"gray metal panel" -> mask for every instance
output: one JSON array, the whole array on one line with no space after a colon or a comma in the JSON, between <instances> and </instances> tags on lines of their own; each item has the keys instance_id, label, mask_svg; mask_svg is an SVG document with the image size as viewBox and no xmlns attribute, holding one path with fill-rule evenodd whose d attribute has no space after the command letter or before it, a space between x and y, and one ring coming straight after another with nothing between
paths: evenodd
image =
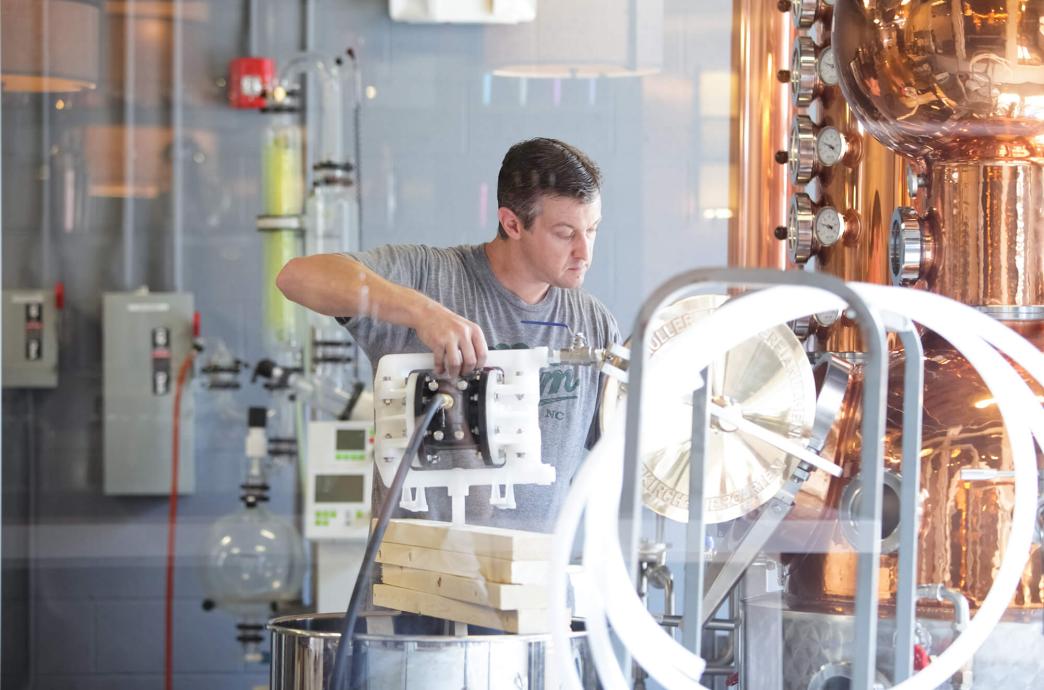
<instances>
[{"instance_id":1,"label":"gray metal panel","mask_svg":"<svg viewBox=\"0 0 1044 690\"><path fill-rule=\"evenodd\" d=\"M4 388L55 388L58 384L58 357L57 312L53 290L4 290L2 308L2 337L3 357L2 384ZM31 329L27 310L34 307L40 309L39 328ZM31 330L36 332L37 359L30 359L28 352Z\"/></svg>"},{"instance_id":2,"label":"gray metal panel","mask_svg":"<svg viewBox=\"0 0 1044 690\"><path fill-rule=\"evenodd\" d=\"M173 414L176 372L192 347L193 297L185 293L105 293L103 303L104 428L104 492L109 495L167 495L170 489L172 457ZM192 388L186 384L182 394L179 428L179 493L193 493L195 484ZM153 335L155 329L166 329L169 336L169 376L165 391L158 393L154 390Z\"/></svg>"}]
</instances>

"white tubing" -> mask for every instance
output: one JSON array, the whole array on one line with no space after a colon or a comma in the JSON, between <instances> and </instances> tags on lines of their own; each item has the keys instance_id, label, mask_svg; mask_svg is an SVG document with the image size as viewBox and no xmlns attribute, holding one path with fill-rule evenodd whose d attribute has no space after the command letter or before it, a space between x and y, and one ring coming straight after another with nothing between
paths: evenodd
<instances>
[{"instance_id":1,"label":"white tubing","mask_svg":"<svg viewBox=\"0 0 1044 690\"><path fill-rule=\"evenodd\" d=\"M587 501L597 482L600 472L604 471L604 466L614 461L614 445L607 442L610 437L622 441L623 425L615 425L592 450L574 479L568 497L557 519L551 553L550 616L553 648L559 650L570 650L568 635L572 630L567 599L567 569L576 532ZM586 622L591 645L591 652L603 686L608 690L626 690L628 686L610 646L607 655L602 632L605 628L604 608L599 590L588 591L589 617ZM553 655L559 675L567 690L582 690L582 684L570 654L558 653ZM589 575L585 569L585 579Z\"/></svg>"},{"instance_id":2,"label":"white tubing","mask_svg":"<svg viewBox=\"0 0 1044 690\"><path fill-rule=\"evenodd\" d=\"M636 661L655 679L668 688L700 690L704 687L698 682L706 664L699 656L685 649L678 662L671 664L659 664L662 652L658 639L672 639L650 615L635 591L623 558L616 532L599 531L598 526L615 522L618 515L618 501L622 484L622 463L613 463L605 473L596 500L588 500L585 521L586 535L599 535L603 538L584 542L584 563L604 562L604 567L592 570L591 576L602 591L606 612L618 637L631 652ZM623 439L619 436L613 436L616 446L610 445L609 458L619 457ZM607 630L603 642L608 643Z\"/></svg>"},{"instance_id":3,"label":"white tubing","mask_svg":"<svg viewBox=\"0 0 1044 690\"><path fill-rule=\"evenodd\" d=\"M1044 357L1018 335L976 311L926 292L858 285L857 289L869 303L886 305L897 314L909 317L936 331L962 353L978 371L997 402L1009 435L1015 468L1015 503L1012 529L994 585L966 630L932 665L896 687L903 690L926 690L946 681L982 643L1001 616L1020 579L1032 540L1037 488L1037 472L1030 432L1044 440L1044 415L1035 397L1015 371L982 339L1002 349L1036 378L1044 383ZM575 481L557 526L553 551L552 611L564 610L565 598L561 578L579 520L580 513L587 504L585 560L600 593L601 601L620 638L644 668L667 687L700 687L693 684L694 659L703 662L671 638L649 616L634 591L617 541L620 473L615 465L621 454L622 434L609 434L591 454L601 460L585 476L586 482ZM768 327L801 316L846 306L837 296L814 288L774 287L730 301L662 348L676 351L683 340L689 369L703 369L718 355ZM605 462L616 486L593 492L595 477L605 478ZM613 656L614 688L622 676ZM671 358L661 353L653 366L660 367ZM563 635L560 619L553 627L552 635ZM598 672L613 674L604 658ZM599 647L604 647L609 635L599 631Z\"/></svg>"},{"instance_id":4,"label":"white tubing","mask_svg":"<svg viewBox=\"0 0 1044 690\"><path fill-rule=\"evenodd\" d=\"M916 320L944 337L969 361L989 388L1001 411L1011 446L1015 468L1015 503L1011 530L997 574L989 593L968 627L929 667L896 686L895 690L930 690L944 682L970 658L999 621L1020 581L1032 543L1037 497L1037 474L1032 442L1028 433L1033 425L1038 439L1044 438L1044 429L1040 421L1031 426L1031 417L1042 418L1041 407L1025 383L1007 363L967 326L973 315L983 316L973 309L930 293L917 292L919 299L912 299L912 290L875 286L853 285L867 302L876 307L886 306L896 313ZM743 311L748 314L763 309L779 320L780 314L773 309L786 309L766 293L789 290L785 288L773 288L747 295L735 305L747 302ZM998 341L1022 340L1014 333L994 321L991 325L979 324ZM1028 356L1024 348L1019 353L1035 371L1039 371L1041 355ZM702 328L709 317L691 327L690 332ZM729 302L711 316L725 312ZM1011 336L998 335L998 331L1005 331ZM922 308L911 308L914 303Z\"/></svg>"},{"instance_id":5,"label":"white tubing","mask_svg":"<svg viewBox=\"0 0 1044 690\"><path fill-rule=\"evenodd\" d=\"M850 285L866 299L873 299L892 310L902 308L906 315L922 324L929 325L938 310L960 312L960 321L959 325L936 331L963 353L963 347L958 343L979 342L984 341L1007 355L1022 367L1031 377L1044 387L1044 356L1026 339L989 316L942 296L922 291L860 283L854 283ZM1027 410L1031 417L1031 430L1039 446L1044 450L1044 408L1030 391L1027 403L1034 401L1036 405L1028 405ZM1005 361L1003 369L1013 371Z\"/></svg>"},{"instance_id":6,"label":"white tubing","mask_svg":"<svg viewBox=\"0 0 1044 690\"><path fill-rule=\"evenodd\" d=\"M1014 462L1015 480L1015 500L1011 530L998 571L989 592L964 632L928 667L897 686L897 690L931 689L947 681L978 649L1001 618L1019 584L1032 544L1036 509L1038 476L1031 438L1027 432L1034 426L1039 443L1044 433L1044 421L1041 407L1027 385L1009 364L968 326L969 312L979 314L975 310L935 295L926 300L910 300L910 290L858 285L854 287L864 295L872 295L874 303L901 310L949 341L976 369L998 404L1009 438ZM1005 329L995 322L987 330ZM1039 364L1042 356L1038 353L1035 364L1030 357L1029 365ZM914 308L914 303L927 309Z\"/></svg>"}]
</instances>

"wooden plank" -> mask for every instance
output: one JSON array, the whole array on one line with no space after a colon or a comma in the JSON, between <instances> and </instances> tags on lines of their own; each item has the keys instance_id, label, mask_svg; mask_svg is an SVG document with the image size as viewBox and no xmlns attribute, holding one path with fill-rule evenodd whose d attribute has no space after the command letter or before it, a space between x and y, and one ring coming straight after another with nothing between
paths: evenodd
<instances>
[{"instance_id":1,"label":"wooden plank","mask_svg":"<svg viewBox=\"0 0 1044 690\"><path fill-rule=\"evenodd\" d=\"M552 545L552 535L543 533L484 526L461 525L429 520L395 519L390 521L384 538L388 542L514 560L547 560Z\"/></svg>"},{"instance_id":2,"label":"wooden plank","mask_svg":"<svg viewBox=\"0 0 1044 690\"><path fill-rule=\"evenodd\" d=\"M532 609L517 611L502 611L455 600L424 592L420 592L377 583L373 588L373 601L374 605L425 615L521 634L544 633L549 632L549 618L546 610Z\"/></svg>"},{"instance_id":3,"label":"wooden plank","mask_svg":"<svg viewBox=\"0 0 1044 690\"><path fill-rule=\"evenodd\" d=\"M471 578L386 564L382 566L382 580L384 584L438 595L451 599L502 610L512 610L546 608L549 600L547 588L543 585L525 584L507 584L491 582L481 578Z\"/></svg>"},{"instance_id":4,"label":"wooden plank","mask_svg":"<svg viewBox=\"0 0 1044 690\"><path fill-rule=\"evenodd\" d=\"M549 576L549 564L545 561L529 561L509 560L385 542L379 547L376 559L379 563L395 565L471 578L482 578L490 582L522 584L544 584Z\"/></svg>"}]
</instances>

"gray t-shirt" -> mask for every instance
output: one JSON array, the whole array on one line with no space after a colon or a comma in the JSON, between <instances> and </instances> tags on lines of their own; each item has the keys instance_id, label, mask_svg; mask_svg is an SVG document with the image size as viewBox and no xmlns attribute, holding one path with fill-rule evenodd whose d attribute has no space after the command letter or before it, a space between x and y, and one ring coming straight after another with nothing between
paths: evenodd
<instances>
[{"instance_id":1,"label":"gray t-shirt","mask_svg":"<svg viewBox=\"0 0 1044 690\"><path fill-rule=\"evenodd\" d=\"M391 245L350 255L383 278L420 292L481 327L490 350L546 346L555 350L571 345L571 331L584 333L593 347L604 347L621 339L615 319L601 302L580 289L551 288L541 301L531 306L502 285L493 274L483 245L438 248L416 245ZM539 408L543 461L556 466L557 478L553 486L515 486L516 510L490 508L488 487L472 487L465 503L468 523L550 532L573 477L585 454L585 446L595 418L600 378L596 366L552 366L541 371ZM368 316L341 319L375 367L384 354L428 352L413 330L381 321L380 315ZM450 504L445 489L428 489L428 514L408 513L410 517L450 520ZM375 500L381 500L385 488L375 480ZM527 322L564 323L568 328Z\"/></svg>"}]
</instances>

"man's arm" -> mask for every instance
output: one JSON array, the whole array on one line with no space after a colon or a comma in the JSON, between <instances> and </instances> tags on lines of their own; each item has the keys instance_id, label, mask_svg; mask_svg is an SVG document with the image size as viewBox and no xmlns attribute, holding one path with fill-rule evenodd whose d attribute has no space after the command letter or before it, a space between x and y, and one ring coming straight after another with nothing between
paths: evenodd
<instances>
[{"instance_id":1,"label":"man's arm","mask_svg":"<svg viewBox=\"0 0 1044 690\"><path fill-rule=\"evenodd\" d=\"M319 313L331 316L352 317L365 316L415 330L418 337L434 353L436 373L454 377L484 365L487 348L481 329L475 324L444 307L420 292L387 280L352 258L337 254L322 254L291 259L276 277L276 285L287 299Z\"/></svg>"}]
</instances>

